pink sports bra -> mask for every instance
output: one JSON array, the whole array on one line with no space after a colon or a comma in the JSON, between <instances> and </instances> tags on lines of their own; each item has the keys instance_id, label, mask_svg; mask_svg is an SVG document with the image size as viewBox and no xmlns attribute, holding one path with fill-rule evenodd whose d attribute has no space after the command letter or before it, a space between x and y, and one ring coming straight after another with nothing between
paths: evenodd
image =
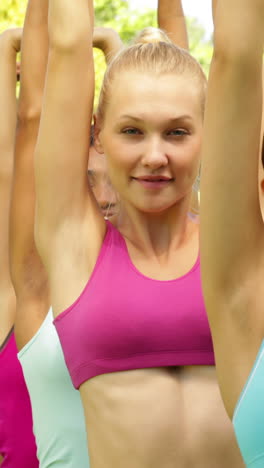
<instances>
[{"instance_id":1,"label":"pink sports bra","mask_svg":"<svg viewBox=\"0 0 264 468\"><path fill-rule=\"evenodd\" d=\"M89 379L98 375L114 372L155 367L201 365L214 365L213 347L201 289L200 268L199 257L191 270L185 275L177 279L168 281L153 280L140 273L131 262L125 241L117 229L108 221L106 235L94 270L84 290L76 301L57 317L54 321L61 343L66 363L74 385L76 388Z\"/></svg>"},{"instance_id":2,"label":"pink sports bra","mask_svg":"<svg viewBox=\"0 0 264 468\"><path fill-rule=\"evenodd\" d=\"M0 351L0 448L0 453L4 458L0 468L37 468L39 465L36 454L36 445L32 427L32 416L30 400L24 379L22 369L17 357L17 349L15 341L14 333L12 332L8 340Z\"/></svg>"}]
</instances>

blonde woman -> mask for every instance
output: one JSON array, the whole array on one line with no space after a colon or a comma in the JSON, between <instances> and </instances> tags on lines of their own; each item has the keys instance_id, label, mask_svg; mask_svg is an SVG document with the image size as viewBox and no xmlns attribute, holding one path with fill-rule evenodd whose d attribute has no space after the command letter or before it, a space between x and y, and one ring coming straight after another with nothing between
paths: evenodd
<instances>
[{"instance_id":1,"label":"blonde woman","mask_svg":"<svg viewBox=\"0 0 264 468\"><path fill-rule=\"evenodd\" d=\"M206 80L200 66L188 53L172 44L162 43L137 44L121 52L111 63L104 80L96 119L95 138L97 150L106 154L110 178L120 197L121 208L118 216L107 222L102 217L86 179L88 133L92 115L94 78L92 53L93 1L49 0L49 56L40 126L36 151L36 188L37 194L36 241L49 277L56 326L73 383L79 389L84 409L91 466L95 468L104 467L150 468L196 466L209 467L242 467L242 463L232 430L222 404L215 375L212 343L201 291L199 263L198 227L188 216L192 187L199 168Z\"/></svg>"}]
</instances>

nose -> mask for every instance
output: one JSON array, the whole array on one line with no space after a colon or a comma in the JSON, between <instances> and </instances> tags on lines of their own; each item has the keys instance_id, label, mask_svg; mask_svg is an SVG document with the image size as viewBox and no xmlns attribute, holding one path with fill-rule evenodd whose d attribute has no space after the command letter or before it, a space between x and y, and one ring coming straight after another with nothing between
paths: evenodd
<instances>
[{"instance_id":1,"label":"nose","mask_svg":"<svg viewBox=\"0 0 264 468\"><path fill-rule=\"evenodd\" d=\"M153 136L146 141L143 155L142 159L142 163L144 166L154 170L167 165L168 163L168 158L165 149L165 142L161 138L157 136Z\"/></svg>"}]
</instances>

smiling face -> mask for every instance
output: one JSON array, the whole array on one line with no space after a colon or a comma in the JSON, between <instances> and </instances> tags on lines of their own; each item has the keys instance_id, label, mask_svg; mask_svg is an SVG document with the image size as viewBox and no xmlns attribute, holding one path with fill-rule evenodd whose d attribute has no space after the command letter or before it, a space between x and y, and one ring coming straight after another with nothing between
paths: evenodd
<instances>
[{"instance_id":1,"label":"smiling face","mask_svg":"<svg viewBox=\"0 0 264 468\"><path fill-rule=\"evenodd\" d=\"M108 160L108 172L111 180L123 200L143 212L160 212L169 208L189 196L198 171L202 136L202 124L203 120L200 89L195 85L195 81L186 75L167 74L160 76L155 76L134 72L130 73L122 72L114 81L111 87L111 95L105 110L103 122L97 122L97 146L100 151L104 151Z\"/></svg>"}]
</instances>

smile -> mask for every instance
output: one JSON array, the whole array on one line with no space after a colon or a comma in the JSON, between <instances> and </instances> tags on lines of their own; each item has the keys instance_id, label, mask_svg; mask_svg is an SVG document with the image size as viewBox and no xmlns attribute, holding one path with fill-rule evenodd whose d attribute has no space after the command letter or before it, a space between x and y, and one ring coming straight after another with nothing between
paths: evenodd
<instances>
[{"instance_id":1,"label":"smile","mask_svg":"<svg viewBox=\"0 0 264 468\"><path fill-rule=\"evenodd\" d=\"M137 182L142 186L147 189L161 189L167 187L174 179L166 177L160 176L145 176L147 177L142 177L136 178L132 177L133 180Z\"/></svg>"}]
</instances>

